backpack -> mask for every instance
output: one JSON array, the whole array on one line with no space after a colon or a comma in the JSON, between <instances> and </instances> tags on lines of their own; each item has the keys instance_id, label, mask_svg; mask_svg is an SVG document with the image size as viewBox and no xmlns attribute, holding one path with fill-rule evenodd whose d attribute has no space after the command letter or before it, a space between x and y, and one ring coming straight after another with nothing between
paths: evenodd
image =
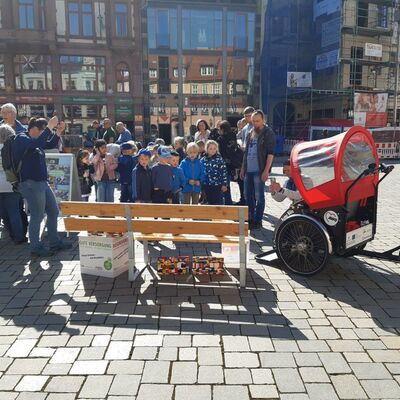
<instances>
[{"instance_id":1,"label":"backpack","mask_svg":"<svg viewBox=\"0 0 400 400\"><path fill-rule=\"evenodd\" d=\"M20 173L22 165L22 159L16 164L13 158L12 149L13 144L16 138L16 135L11 135L5 141L1 150L1 154L2 166L5 173L6 179L12 185L15 190L20 180Z\"/></svg>"},{"instance_id":2,"label":"backpack","mask_svg":"<svg viewBox=\"0 0 400 400\"><path fill-rule=\"evenodd\" d=\"M244 152L238 143L232 143L228 148L228 155L230 162L231 165L236 169L240 168L242 164L243 160Z\"/></svg>"}]
</instances>

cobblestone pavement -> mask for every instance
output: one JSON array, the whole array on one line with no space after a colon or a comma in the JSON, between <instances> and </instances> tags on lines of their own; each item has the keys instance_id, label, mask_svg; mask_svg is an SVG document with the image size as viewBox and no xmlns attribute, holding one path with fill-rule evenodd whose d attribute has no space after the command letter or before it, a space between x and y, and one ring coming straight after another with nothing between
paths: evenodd
<instances>
[{"instance_id":1,"label":"cobblestone pavement","mask_svg":"<svg viewBox=\"0 0 400 400\"><path fill-rule=\"evenodd\" d=\"M73 251L61 253L48 261L30 262L28 247L15 247L4 237L0 241L0 400L71 400L75 399L144 400L217 400L276 399L295 400L368 399L400 399L400 289L399 265L389 262L358 258L332 258L327 268L317 276L307 279L289 274L284 270L255 264L254 254L270 246L273 224L289 203L273 203L269 197L264 228L252 238L247 290L239 290L234 276L228 275L221 281L200 281L194 286L186 281L164 280L155 288L151 283L149 274L144 275L143 280L132 285L125 274L114 280L80 275L78 245L75 235L70 238L74 245ZM400 166L381 184L378 235L370 247L384 249L400 243L400 205L398 198L400 187ZM204 254L215 248L198 245L178 247L181 254ZM167 242L152 249L152 256L177 253Z\"/></svg>"}]
</instances>

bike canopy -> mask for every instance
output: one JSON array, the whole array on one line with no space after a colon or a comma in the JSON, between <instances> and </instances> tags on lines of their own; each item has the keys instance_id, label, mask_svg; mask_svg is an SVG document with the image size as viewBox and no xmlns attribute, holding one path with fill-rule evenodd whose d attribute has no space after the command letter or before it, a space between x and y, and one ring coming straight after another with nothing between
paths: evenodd
<instances>
[{"instance_id":1,"label":"bike canopy","mask_svg":"<svg viewBox=\"0 0 400 400\"><path fill-rule=\"evenodd\" d=\"M303 199L311 209L318 209L339 206L345 206L346 200L346 191L357 178L363 172L372 164L379 165L379 159L374 141L368 130L359 126L354 126L344 133L325 139L315 141L298 143L291 152L291 165L292 177ZM376 192L375 188L378 182L379 174L364 176L349 192L348 202L352 202L374 196Z\"/></svg>"}]
</instances>

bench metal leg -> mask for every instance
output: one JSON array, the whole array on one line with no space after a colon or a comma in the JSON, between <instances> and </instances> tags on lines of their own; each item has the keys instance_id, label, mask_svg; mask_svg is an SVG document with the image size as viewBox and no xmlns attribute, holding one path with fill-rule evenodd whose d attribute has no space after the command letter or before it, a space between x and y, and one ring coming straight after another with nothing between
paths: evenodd
<instances>
[{"instance_id":1,"label":"bench metal leg","mask_svg":"<svg viewBox=\"0 0 400 400\"><path fill-rule=\"evenodd\" d=\"M133 238L133 235L130 231L128 234L128 264L129 268L128 277L129 281L134 281L137 277L137 271L138 271L135 265L135 252L134 250L135 242Z\"/></svg>"},{"instance_id":2,"label":"bench metal leg","mask_svg":"<svg viewBox=\"0 0 400 400\"><path fill-rule=\"evenodd\" d=\"M247 244L245 243L240 245L239 251L240 265L239 275L240 279L240 287L245 289L246 285L246 279L247 259Z\"/></svg>"},{"instance_id":3,"label":"bench metal leg","mask_svg":"<svg viewBox=\"0 0 400 400\"><path fill-rule=\"evenodd\" d=\"M145 265L149 265L150 263L149 250L148 241L146 240L144 241L143 242L143 251L144 261Z\"/></svg>"}]
</instances>

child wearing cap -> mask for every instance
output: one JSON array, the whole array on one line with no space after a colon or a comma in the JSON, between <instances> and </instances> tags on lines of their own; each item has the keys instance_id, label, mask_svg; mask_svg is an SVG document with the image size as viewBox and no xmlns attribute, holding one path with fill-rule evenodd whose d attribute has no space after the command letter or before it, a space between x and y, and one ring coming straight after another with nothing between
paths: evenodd
<instances>
[{"instance_id":1,"label":"child wearing cap","mask_svg":"<svg viewBox=\"0 0 400 400\"><path fill-rule=\"evenodd\" d=\"M117 171L119 174L119 181L121 186L121 190L120 203L132 202L132 169L137 165L137 160L134 156L136 146L131 143L127 142L120 145L122 155L118 156L118 164Z\"/></svg>"},{"instance_id":2,"label":"child wearing cap","mask_svg":"<svg viewBox=\"0 0 400 400\"><path fill-rule=\"evenodd\" d=\"M173 168L169 165L169 161L171 157L170 147L161 145L157 150L158 162L151 168L152 172L153 193L153 197L152 199L153 203L159 203L164 204L172 202L172 192L173 172Z\"/></svg>"},{"instance_id":3,"label":"child wearing cap","mask_svg":"<svg viewBox=\"0 0 400 400\"><path fill-rule=\"evenodd\" d=\"M141 149L137 155L138 162L132 172L132 198L133 202L142 203L151 203L152 197L153 188L152 183L152 175L151 170L149 167L149 163L151 156L151 151L147 149Z\"/></svg>"},{"instance_id":4,"label":"child wearing cap","mask_svg":"<svg viewBox=\"0 0 400 400\"><path fill-rule=\"evenodd\" d=\"M185 185L185 177L182 169L179 167L180 157L179 153L176 150L171 153L170 165L172 166L173 170L172 194L172 204L180 204L180 194L182 190Z\"/></svg>"}]
</instances>

